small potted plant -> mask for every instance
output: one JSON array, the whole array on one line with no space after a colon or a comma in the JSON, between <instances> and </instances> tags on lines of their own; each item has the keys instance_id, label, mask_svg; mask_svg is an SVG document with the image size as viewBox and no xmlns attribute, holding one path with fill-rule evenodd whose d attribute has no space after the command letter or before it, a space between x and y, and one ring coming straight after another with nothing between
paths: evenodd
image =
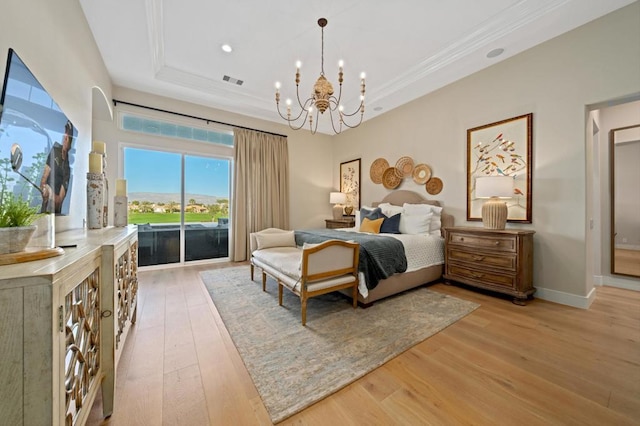
<instances>
[{"instance_id":1,"label":"small potted plant","mask_svg":"<svg viewBox=\"0 0 640 426\"><path fill-rule=\"evenodd\" d=\"M25 200L17 197L12 194L4 193L0 203L0 254L13 253L23 251L37 228L32 223L40 216L37 207L33 207Z\"/></svg>"}]
</instances>

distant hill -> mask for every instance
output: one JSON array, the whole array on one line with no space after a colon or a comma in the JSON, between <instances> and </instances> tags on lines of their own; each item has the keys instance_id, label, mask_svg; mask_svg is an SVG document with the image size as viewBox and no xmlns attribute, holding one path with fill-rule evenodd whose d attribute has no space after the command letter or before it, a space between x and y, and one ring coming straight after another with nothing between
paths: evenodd
<instances>
[{"instance_id":1,"label":"distant hill","mask_svg":"<svg viewBox=\"0 0 640 426\"><path fill-rule=\"evenodd\" d=\"M180 193L164 193L142 192L134 192L128 194L128 202L137 201L148 201L152 203L162 203L166 204L170 202L180 203ZM187 205L190 199L194 199L197 204L209 205L217 203L217 199L229 199L226 197L214 196L199 194L185 194L185 202Z\"/></svg>"}]
</instances>

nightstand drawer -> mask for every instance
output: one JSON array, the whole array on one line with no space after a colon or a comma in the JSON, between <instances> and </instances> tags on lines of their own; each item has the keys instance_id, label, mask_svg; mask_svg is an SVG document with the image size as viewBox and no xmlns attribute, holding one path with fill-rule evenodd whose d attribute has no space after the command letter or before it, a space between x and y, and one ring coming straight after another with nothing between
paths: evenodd
<instances>
[{"instance_id":1,"label":"nightstand drawer","mask_svg":"<svg viewBox=\"0 0 640 426\"><path fill-rule=\"evenodd\" d=\"M495 285L507 287L513 290L516 286L516 276L508 273L502 274L492 272L473 269L461 265L453 264L449 264L447 267L447 274L449 278L463 282L469 281L472 283L477 282L491 285Z\"/></svg>"},{"instance_id":2,"label":"nightstand drawer","mask_svg":"<svg viewBox=\"0 0 640 426\"><path fill-rule=\"evenodd\" d=\"M346 218L334 220L336 219L329 219L325 220L327 229L328 229L351 228L355 226L355 219L350 217L344 217Z\"/></svg>"},{"instance_id":3,"label":"nightstand drawer","mask_svg":"<svg viewBox=\"0 0 640 426\"><path fill-rule=\"evenodd\" d=\"M448 251L448 260L451 261L470 263L474 265L480 265L490 267L496 267L503 268L508 271L517 271L517 258L516 254L502 254L476 253L459 250L455 248L450 248Z\"/></svg>"},{"instance_id":4,"label":"nightstand drawer","mask_svg":"<svg viewBox=\"0 0 640 426\"><path fill-rule=\"evenodd\" d=\"M455 232L451 232L449 235L449 243L463 245L466 247L473 247L483 249L489 249L499 251L517 252L517 243L516 239L510 236L477 235Z\"/></svg>"}]
</instances>

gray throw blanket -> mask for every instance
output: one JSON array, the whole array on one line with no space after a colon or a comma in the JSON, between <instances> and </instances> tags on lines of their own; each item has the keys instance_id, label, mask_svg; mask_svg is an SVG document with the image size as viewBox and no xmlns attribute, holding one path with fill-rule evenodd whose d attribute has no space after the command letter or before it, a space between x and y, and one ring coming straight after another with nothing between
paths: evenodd
<instances>
[{"instance_id":1,"label":"gray throw blanket","mask_svg":"<svg viewBox=\"0 0 640 426\"><path fill-rule=\"evenodd\" d=\"M295 231L296 244L300 246L304 243L320 243L329 239L352 240L360 244L359 265L359 271L363 273L366 281L366 285L369 290L375 288L380 280L387 278L395 273L405 272L407 268L407 261L402 242L394 238L377 235L372 235L355 232L326 229L318 229L316 230L307 230Z\"/></svg>"}]
</instances>

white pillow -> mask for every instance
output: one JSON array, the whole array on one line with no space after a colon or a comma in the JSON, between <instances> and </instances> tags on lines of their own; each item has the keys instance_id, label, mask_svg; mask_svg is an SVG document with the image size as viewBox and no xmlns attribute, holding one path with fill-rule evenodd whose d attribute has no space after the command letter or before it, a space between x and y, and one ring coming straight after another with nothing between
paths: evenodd
<instances>
[{"instance_id":1,"label":"white pillow","mask_svg":"<svg viewBox=\"0 0 640 426\"><path fill-rule=\"evenodd\" d=\"M428 204L412 204L404 203L403 207L404 211L407 215L422 215L427 214L431 212L434 213L434 216L441 216L442 207Z\"/></svg>"},{"instance_id":2,"label":"white pillow","mask_svg":"<svg viewBox=\"0 0 640 426\"><path fill-rule=\"evenodd\" d=\"M441 213L443 209L442 207L428 204L411 204L405 203L403 206L406 215L422 215L432 213L433 215L430 225L429 234L437 236L441 235Z\"/></svg>"},{"instance_id":3,"label":"white pillow","mask_svg":"<svg viewBox=\"0 0 640 426\"><path fill-rule=\"evenodd\" d=\"M399 228L401 233L406 234L422 234L429 233L430 229L430 224L434 213L430 213L425 215L408 215L403 213L401 216Z\"/></svg>"},{"instance_id":4,"label":"white pillow","mask_svg":"<svg viewBox=\"0 0 640 426\"><path fill-rule=\"evenodd\" d=\"M274 233L257 233L255 234L257 245L258 250L275 247L296 247L294 231L290 231Z\"/></svg>"},{"instance_id":5,"label":"white pillow","mask_svg":"<svg viewBox=\"0 0 640 426\"><path fill-rule=\"evenodd\" d=\"M390 204L391 203L382 203L378 205L384 215L388 217L390 217L400 213L403 213L404 211L403 207Z\"/></svg>"},{"instance_id":6,"label":"white pillow","mask_svg":"<svg viewBox=\"0 0 640 426\"><path fill-rule=\"evenodd\" d=\"M431 219L430 223L430 227L429 234L432 235L437 236L441 236L441 228L442 226L441 221L441 217L439 216L433 216Z\"/></svg>"}]
</instances>

